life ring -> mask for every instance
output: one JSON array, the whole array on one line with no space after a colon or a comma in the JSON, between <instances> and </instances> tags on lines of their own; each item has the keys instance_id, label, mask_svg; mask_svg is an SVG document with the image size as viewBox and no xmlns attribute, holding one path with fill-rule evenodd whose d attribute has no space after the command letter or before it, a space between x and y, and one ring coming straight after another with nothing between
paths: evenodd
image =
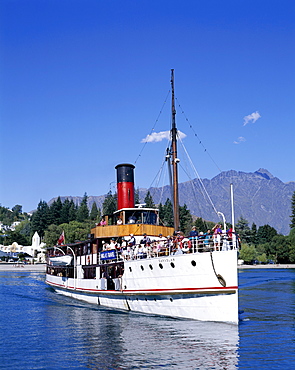
<instances>
[{"instance_id":1,"label":"life ring","mask_svg":"<svg viewBox=\"0 0 295 370\"><path fill-rule=\"evenodd\" d=\"M180 248L181 248L183 252L185 252L189 251L190 248L189 241L184 241L186 242L180 242Z\"/></svg>"}]
</instances>

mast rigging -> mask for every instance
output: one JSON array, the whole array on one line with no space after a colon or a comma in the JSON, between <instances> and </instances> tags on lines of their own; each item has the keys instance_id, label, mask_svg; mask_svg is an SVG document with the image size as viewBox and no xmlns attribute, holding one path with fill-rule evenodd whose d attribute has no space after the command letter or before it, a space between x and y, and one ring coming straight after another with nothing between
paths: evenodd
<instances>
[{"instance_id":1,"label":"mast rigging","mask_svg":"<svg viewBox=\"0 0 295 370\"><path fill-rule=\"evenodd\" d=\"M173 178L173 205L174 223L174 227L175 231L179 229L179 208L178 185L178 169L177 165L179 161L177 157L177 137L176 118L175 120L176 112L175 106L174 87L174 69L171 69L171 80L172 102L172 123L171 136L172 140L171 147L172 160Z\"/></svg>"}]
</instances>

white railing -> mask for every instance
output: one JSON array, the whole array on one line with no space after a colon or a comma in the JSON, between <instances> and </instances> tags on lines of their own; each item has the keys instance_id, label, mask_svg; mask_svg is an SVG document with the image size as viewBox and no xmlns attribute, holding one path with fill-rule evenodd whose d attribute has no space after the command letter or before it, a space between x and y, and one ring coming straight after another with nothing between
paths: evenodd
<instances>
[{"instance_id":1,"label":"white railing","mask_svg":"<svg viewBox=\"0 0 295 370\"><path fill-rule=\"evenodd\" d=\"M238 237L233 233L230 238L228 234L207 235L182 239L168 240L164 242L155 241L146 246L142 244L136 244L132 246L126 246L117 248L116 258L112 260L116 262L124 260L130 260L146 258L152 258L165 256L169 256L187 253L203 253L217 251L226 251L238 249ZM105 260L103 261L99 259L99 264L104 263L110 263L110 260Z\"/></svg>"}]
</instances>

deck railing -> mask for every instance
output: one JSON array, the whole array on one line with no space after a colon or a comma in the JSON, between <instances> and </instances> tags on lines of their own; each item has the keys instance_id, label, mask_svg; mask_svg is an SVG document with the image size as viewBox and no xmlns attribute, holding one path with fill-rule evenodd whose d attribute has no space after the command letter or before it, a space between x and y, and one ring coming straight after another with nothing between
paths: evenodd
<instances>
[{"instance_id":1,"label":"deck railing","mask_svg":"<svg viewBox=\"0 0 295 370\"><path fill-rule=\"evenodd\" d=\"M238 236L233 233L229 236L228 234L206 235L181 239L173 239L154 241L148 245L138 244L126 246L118 246L116 250L112 249L108 252L111 257L106 259L105 257L107 249L103 254L104 258L101 258L101 254L99 252L97 264L93 265L88 264L82 267L87 269L87 273L96 266L121 262L128 260L173 256L183 254L193 254L213 252L218 251L222 252L239 249L239 243ZM66 277L74 277L74 266L69 266L65 267L61 266L51 266L48 258L47 273L54 275ZM89 273L90 275L92 276L94 272Z\"/></svg>"},{"instance_id":2,"label":"deck railing","mask_svg":"<svg viewBox=\"0 0 295 370\"><path fill-rule=\"evenodd\" d=\"M226 234L216 234L218 235L201 236L197 237L185 238L185 241L177 240L169 240L165 242L157 241L153 242L149 245L145 246L142 244L136 244L132 246L121 247L116 249L116 258L112 259L116 262L124 260L130 260L146 258L151 258L191 253L203 253L217 251L226 251L238 249L238 237L234 234L230 237ZM99 264L104 263L110 263L110 260L99 260Z\"/></svg>"}]
</instances>

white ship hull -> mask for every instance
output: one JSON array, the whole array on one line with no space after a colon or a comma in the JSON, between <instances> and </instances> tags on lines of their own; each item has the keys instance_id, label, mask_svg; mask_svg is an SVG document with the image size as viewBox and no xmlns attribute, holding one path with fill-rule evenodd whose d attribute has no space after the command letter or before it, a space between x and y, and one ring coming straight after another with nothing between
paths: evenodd
<instances>
[{"instance_id":1,"label":"white ship hull","mask_svg":"<svg viewBox=\"0 0 295 370\"><path fill-rule=\"evenodd\" d=\"M217 251L203 253L198 253L175 255L164 257L131 260L124 262L124 272L121 278L113 279L114 290L107 289L106 279L102 278L94 279L84 279L79 272L82 271L82 266L77 266L78 277L76 279L47 274L46 282L59 293L94 304L105 306L111 308L150 314L207 321L238 323L238 292L237 269L237 250ZM100 276L97 270L96 276Z\"/></svg>"}]
</instances>

